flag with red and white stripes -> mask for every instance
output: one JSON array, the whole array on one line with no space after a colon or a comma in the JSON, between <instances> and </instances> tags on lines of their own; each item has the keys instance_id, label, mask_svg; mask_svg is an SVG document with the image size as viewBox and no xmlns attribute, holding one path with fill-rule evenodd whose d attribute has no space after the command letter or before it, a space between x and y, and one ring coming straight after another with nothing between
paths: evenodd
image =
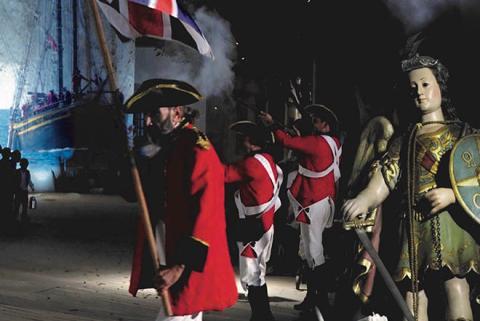
<instances>
[{"instance_id":1,"label":"flag with red and white stripes","mask_svg":"<svg viewBox=\"0 0 480 321\"><path fill-rule=\"evenodd\" d=\"M174 40L194 48L200 53L213 59L213 54L210 46L200 29L193 19L188 13L178 6L176 0L96 0L105 16L112 26L121 34L130 39L135 39L143 37L157 39Z\"/></svg>"}]
</instances>

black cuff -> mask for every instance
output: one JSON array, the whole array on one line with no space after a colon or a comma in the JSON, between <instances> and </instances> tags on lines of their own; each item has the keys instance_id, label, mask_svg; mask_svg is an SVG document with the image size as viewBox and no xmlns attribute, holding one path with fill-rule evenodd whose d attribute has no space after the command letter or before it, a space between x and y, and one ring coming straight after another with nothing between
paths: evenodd
<instances>
[{"instance_id":1,"label":"black cuff","mask_svg":"<svg viewBox=\"0 0 480 321\"><path fill-rule=\"evenodd\" d=\"M282 128L280 124L275 122L270 125L268 127L269 130L273 131L277 130L281 130Z\"/></svg>"},{"instance_id":2,"label":"black cuff","mask_svg":"<svg viewBox=\"0 0 480 321\"><path fill-rule=\"evenodd\" d=\"M207 243L193 237L185 237L180 240L176 249L175 263L180 264L184 264L188 268L197 272L203 272L207 257L209 247Z\"/></svg>"}]
</instances>

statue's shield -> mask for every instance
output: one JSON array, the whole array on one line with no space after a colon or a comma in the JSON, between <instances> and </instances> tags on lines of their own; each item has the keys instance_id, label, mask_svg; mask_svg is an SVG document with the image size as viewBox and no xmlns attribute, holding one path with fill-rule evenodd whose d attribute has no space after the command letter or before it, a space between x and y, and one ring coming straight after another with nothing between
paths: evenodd
<instances>
[{"instance_id":1,"label":"statue's shield","mask_svg":"<svg viewBox=\"0 0 480 321\"><path fill-rule=\"evenodd\" d=\"M450 178L456 199L463 208L476 222L480 223L480 134L472 134L461 138L455 145L450 156L449 169Z\"/></svg>"}]
</instances>

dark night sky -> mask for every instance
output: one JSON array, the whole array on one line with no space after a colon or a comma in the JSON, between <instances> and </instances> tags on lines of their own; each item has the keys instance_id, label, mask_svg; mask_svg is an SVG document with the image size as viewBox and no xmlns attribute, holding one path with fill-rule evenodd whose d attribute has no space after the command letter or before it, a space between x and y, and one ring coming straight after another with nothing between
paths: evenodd
<instances>
[{"instance_id":1,"label":"dark night sky","mask_svg":"<svg viewBox=\"0 0 480 321\"><path fill-rule=\"evenodd\" d=\"M297 74L310 81L312 73L312 60L315 56L317 67L317 103L323 103L334 109L351 139L358 138L361 127L355 95L357 89L364 103L368 105L371 115L389 113L392 109L401 107L394 89L400 69L399 51L404 45L407 35L418 31L394 16L383 0L360 1L356 0L331 1L307 0L258 1L207 0L207 5L217 11L226 20L230 22L233 34L239 43L236 73L259 79L293 79ZM479 53L474 39L480 39L480 20L474 11L462 11L457 7L451 7L437 14L422 29L426 38L420 49L421 53L437 57L447 65L452 76L449 84L450 94L461 118L467 119L476 127L480 127L480 121L475 117L479 85L479 81L472 80L480 73ZM273 96L283 94L281 88L269 93ZM420 2L397 0L416 5ZM239 59L246 56L245 62Z\"/></svg>"},{"instance_id":2,"label":"dark night sky","mask_svg":"<svg viewBox=\"0 0 480 321\"><path fill-rule=\"evenodd\" d=\"M360 1L356 0L331 1L307 0L255 1L208 0L207 5L214 9L231 24L233 34L239 43L238 52L239 61L236 67L237 74L245 74L262 79L293 79L297 74L310 81L312 73L312 60L315 56L317 67L317 103L323 103L331 107L338 114L349 139L357 140L361 129L355 93L356 89L365 104L369 105L371 116L388 113L395 108L401 107L394 89L400 70L400 52L408 35L423 30L426 39L420 47L420 53L437 57L447 65L452 76L449 85L450 94L461 118L470 122L476 127L480 127L480 122L475 116L480 81L472 80L480 73L479 52L476 48L475 39L480 39L480 18L472 11L461 11L457 6L445 9L421 28L415 29L394 16L383 0ZM403 2L415 5L419 3L406 0ZM282 95L281 89L272 94ZM246 56L245 62L239 59ZM476 4L476 13L480 12ZM357 146L353 140L351 146Z\"/></svg>"},{"instance_id":3,"label":"dark night sky","mask_svg":"<svg viewBox=\"0 0 480 321\"><path fill-rule=\"evenodd\" d=\"M305 0L267 1L239 1L211 0L209 4L231 23L233 33L239 43L239 57L246 57L247 61L238 63L243 65L243 71L262 76L292 77L298 74L311 75L312 57L317 59L318 99L334 104L340 104L339 108L347 108L348 101L341 101L351 96L352 87L358 86L363 98L376 109L388 109L392 99L390 92L399 68L399 49L403 46L407 33L400 20L392 16L388 7L381 0L365 1L324 1L312 0L309 4ZM469 114L465 105L471 105L478 88L476 82L471 83L468 79L476 76L479 71L478 52L473 41L480 35L478 22L467 22L457 7L445 11L423 29L427 38L421 48L422 53L438 57L449 67L452 75L450 89L461 113Z\"/></svg>"}]
</instances>

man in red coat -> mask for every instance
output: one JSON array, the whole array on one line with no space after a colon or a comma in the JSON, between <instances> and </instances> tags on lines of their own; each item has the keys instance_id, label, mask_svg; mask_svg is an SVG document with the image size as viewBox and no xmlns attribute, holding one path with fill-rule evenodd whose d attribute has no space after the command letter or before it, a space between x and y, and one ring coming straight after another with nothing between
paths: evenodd
<instances>
[{"instance_id":1,"label":"man in red coat","mask_svg":"<svg viewBox=\"0 0 480 321\"><path fill-rule=\"evenodd\" d=\"M323 230L327 227L331 227L335 210L336 185L340 175L339 165L341 153L341 144L337 136L337 129L338 123L336 115L328 108L322 105L310 105L304 108L312 119L315 133L314 135L292 137L279 128L275 128L272 118L267 112L259 115L266 125L270 125L277 141L285 147L294 150L299 156L298 172L287 192L295 217L296 221L300 223L300 235L301 243L300 252L312 271L310 280L307 280L307 288L314 289L304 302L305 309L318 305L327 320L331 309L328 303L328 292L326 286L328 276L325 270L325 260L322 239Z\"/></svg>"},{"instance_id":2,"label":"man in red coat","mask_svg":"<svg viewBox=\"0 0 480 321\"><path fill-rule=\"evenodd\" d=\"M248 300L252 309L251 321L269 321L274 320L269 304L267 286L265 280L267 263L270 257L274 233L274 214L281 205L279 193L283 177L280 167L276 165L271 155L264 150L267 143L265 130L254 123L249 121L241 121L231 124L230 128L240 134L240 138L247 153L246 157L237 163L225 166L225 183L238 183L239 188L235 193L234 197L240 219L236 237L238 241L239 252L240 278L243 289L248 292Z\"/></svg>"},{"instance_id":3,"label":"man in red coat","mask_svg":"<svg viewBox=\"0 0 480 321\"><path fill-rule=\"evenodd\" d=\"M163 80L149 80L144 83L137 92L127 102L127 108L133 112L142 110L145 104L151 105L158 95L157 121L158 134L166 136L168 142L161 147L168 149L165 162L165 181L166 187L164 220L166 232L165 239L166 266L155 272L155 287L160 292L168 290L171 297L173 316L165 316L162 309L156 321L202 320L203 311L222 310L236 303L238 295L234 275L227 244L224 202L224 172L223 167L213 147L203 133L192 125L184 106L162 107L162 100L172 103L168 96L170 91L174 91L174 95L183 95L190 91L192 95L200 97L194 88L184 83L176 82L174 87ZM130 292L135 293L137 289L131 283Z\"/></svg>"}]
</instances>

